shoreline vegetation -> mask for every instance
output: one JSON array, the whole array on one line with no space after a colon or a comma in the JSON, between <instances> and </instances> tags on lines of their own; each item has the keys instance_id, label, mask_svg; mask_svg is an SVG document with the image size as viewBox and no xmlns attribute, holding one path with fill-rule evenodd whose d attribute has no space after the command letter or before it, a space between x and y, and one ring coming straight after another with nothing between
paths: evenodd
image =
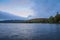
<instances>
[{"instance_id":1,"label":"shoreline vegetation","mask_svg":"<svg viewBox=\"0 0 60 40\"><path fill-rule=\"evenodd\" d=\"M38 18L27 20L8 20L0 21L0 23L57 23L58 24L59 23L60 25L60 15L58 11L57 13L54 17L52 16L48 17L50 18Z\"/></svg>"}]
</instances>

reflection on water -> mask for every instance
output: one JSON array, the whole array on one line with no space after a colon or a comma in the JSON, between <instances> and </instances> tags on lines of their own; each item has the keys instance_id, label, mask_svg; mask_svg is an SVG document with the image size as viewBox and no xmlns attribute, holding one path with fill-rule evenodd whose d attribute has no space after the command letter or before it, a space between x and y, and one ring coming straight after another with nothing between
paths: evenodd
<instances>
[{"instance_id":1,"label":"reflection on water","mask_svg":"<svg viewBox=\"0 0 60 40\"><path fill-rule=\"evenodd\" d=\"M60 40L60 24L0 24L0 40Z\"/></svg>"}]
</instances>

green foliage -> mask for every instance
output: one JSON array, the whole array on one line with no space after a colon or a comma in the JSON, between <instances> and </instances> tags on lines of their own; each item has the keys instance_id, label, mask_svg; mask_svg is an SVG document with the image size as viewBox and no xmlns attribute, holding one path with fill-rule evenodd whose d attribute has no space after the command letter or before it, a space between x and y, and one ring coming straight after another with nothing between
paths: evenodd
<instances>
[{"instance_id":1,"label":"green foliage","mask_svg":"<svg viewBox=\"0 0 60 40\"><path fill-rule=\"evenodd\" d=\"M54 18L52 15L49 19L49 23L60 23L60 15L58 11Z\"/></svg>"},{"instance_id":2,"label":"green foliage","mask_svg":"<svg viewBox=\"0 0 60 40\"><path fill-rule=\"evenodd\" d=\"M48 17L50 18L39 18L28 20L10 20L0 21L0 23L60 23L60 15L58 11L57 13L54 17L52 16Z\"/></svg>"},{"instance_id":3,"label":"green foliage","mask_svg":"<svg viewBox=\"0 0 60 40\"><path fill-rule=\"evenodd\" d=\"M59 23L60 19L60 15L57 11L56 17L55 15L55 19L54 17L56 23Z\"/></svg>"},{"instance_id":4,"label":"green foliage","mask_svg":"<svg viewBox=\"0 0 60 40\"><path fill-rule=\"evenodd\" d=\"M49 23L54 23L54 17L52 16L48 19L49 21Z\"/></svg>"}]
</instances>

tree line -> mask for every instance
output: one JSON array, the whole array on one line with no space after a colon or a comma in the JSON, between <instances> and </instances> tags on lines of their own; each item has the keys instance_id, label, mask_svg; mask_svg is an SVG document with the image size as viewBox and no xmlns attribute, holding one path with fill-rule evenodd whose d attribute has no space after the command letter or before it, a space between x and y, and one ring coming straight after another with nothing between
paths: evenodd
<instances>
[{"instance_id":1,"label":"tree line","mask_svg":"<svg viewBox=\"0 0 60 40\"><path fill-rule=\"evenodd\" d=\"M48 20L50 24L51 23L60 23L60 15L58 11L57 14L53 17L54 16L50 16Z\"/></svg>"},{"instance_id":2,"label":"tree line","mask_svg":"<svg viewBox=\"0 0 60 40\"><path fill-rule=\"evenodd\" d=\"M39 18L28 20L27 19L26 23L60 23L60 15L58 11L54 17L52 16L51 16L48 18Z\"/></svg>"},{"instance_id":3,"label":"tree line","mask_svg":"<svg viewBox=\"0 0 60 40\"><path fill-rule=\"evenodd\" d=\"M0 23L60 23L60 15L58 11L55 16L51 16L48 18L38 18L27 20L8 20L0 21Z\"/></svg>"}]
</instances>

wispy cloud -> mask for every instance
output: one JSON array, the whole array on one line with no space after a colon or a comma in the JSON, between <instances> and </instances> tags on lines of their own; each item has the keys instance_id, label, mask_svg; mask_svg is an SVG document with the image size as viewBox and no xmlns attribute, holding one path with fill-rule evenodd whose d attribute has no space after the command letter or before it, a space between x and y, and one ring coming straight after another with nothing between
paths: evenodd
<instances>
[{"instance_id":1,"label":"wispy cloud","mask_svg":"<svg viewBox=\"0 0 60 40\"><path fill-rule=\"evenodd\" d=\"M32 8L34 5L34 3L30 0L8 0L10 1L4 0L6 1L2 0L0 4L0 10L3 11L11 13L18 16L26 17L33 14L34 12Z\"/></svg>"},{"instance_id":2,"label":"wispy cloud","mask_svg":"<svg viewBox=\"0 0 60 40\"><path fill-rule=\"evenodd\" d=\"M32 19L34 17L48 17L52 15L55 15L57 11L60 12L60 0L0 0L0 10L3 11L11 13L18 16L26 17L30 15L32 15Z\"/></svg>"}]
</instances>

